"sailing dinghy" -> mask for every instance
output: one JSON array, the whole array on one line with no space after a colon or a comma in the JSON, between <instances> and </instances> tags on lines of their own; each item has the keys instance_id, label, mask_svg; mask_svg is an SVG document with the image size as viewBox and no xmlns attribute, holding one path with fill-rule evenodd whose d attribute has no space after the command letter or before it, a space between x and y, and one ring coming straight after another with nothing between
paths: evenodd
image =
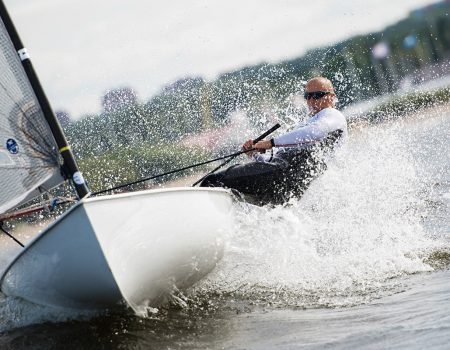
<instances>
[{"instance_id":1,"label":"sailing dinghy","mask_svg":"<svg viewBox=\"0 0 450 350\"><path fill-rule=\"evenodd\" d=\"M0 0L0 64L2 71L0 82L0 216L65 181L71 181L79 201L46 229L25 246L4 271L0 279L1 291L7 295L19 297L38 304L83 309L97 309L112 308L125 302L138 313L145 314L147 308L159 305L172 293L190 286L210 272L221 257L223 249L223 235L231 230L233 198L229 190L213 188L183 188L152 190L90 198L88 188L81 174L68 144L34 71L27 51L23 46L3 3Z\"/></svg>"}]
</instances>

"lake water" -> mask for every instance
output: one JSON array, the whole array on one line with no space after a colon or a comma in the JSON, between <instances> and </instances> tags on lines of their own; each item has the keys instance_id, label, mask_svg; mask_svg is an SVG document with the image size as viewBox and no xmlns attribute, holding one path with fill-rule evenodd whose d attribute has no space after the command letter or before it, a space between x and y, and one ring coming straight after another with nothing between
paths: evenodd
<instances>
[{"instance_id":1,"label":"lake water","mask_svg":"<svg viewBox=\"0 0 450 350\"><path fill-rule=\"evenodd\" d=\"M353 128L349 142L323 176L315 182L300 201L292 201L287 207L261 208L237 204L236 230L227 238L224 258L208 277L188 292L174 296L172 304L143 319L131 314L75 314L68 310L57 310L41 307L11 298L0 298L0 349L274 349L345 349L352 348L375 349L448 349L450 344L450 113L447 108L439 108L381 125Z\"/></svg>"}]
</instances>

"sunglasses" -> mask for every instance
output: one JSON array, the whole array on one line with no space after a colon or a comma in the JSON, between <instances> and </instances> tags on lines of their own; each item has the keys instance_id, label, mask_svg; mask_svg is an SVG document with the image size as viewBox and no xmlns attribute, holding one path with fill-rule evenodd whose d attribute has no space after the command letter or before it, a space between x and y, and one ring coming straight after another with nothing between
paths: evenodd
<instances>
[{"instance_id":1,"label":"sunglasses","mask_svg":"<svg viewBox=\"0 0 450 350\"><path fill-rule=\"evenodd\" d=\"M331 92L327 91L315 91L313 92L304 92L304 99L307 100L308 100L312 98L315 100L316 100L320 99Z\"/></svg>"}]
</instances>

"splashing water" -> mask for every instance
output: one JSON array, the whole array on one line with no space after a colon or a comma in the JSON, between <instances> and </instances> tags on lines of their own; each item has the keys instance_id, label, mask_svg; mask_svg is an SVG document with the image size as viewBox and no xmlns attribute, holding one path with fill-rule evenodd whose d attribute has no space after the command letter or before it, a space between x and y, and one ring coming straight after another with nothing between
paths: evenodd
<instances>
[{"instance_id":1,"label":"splashing water","mask_svg":"<svg viewBox=\"0 0 450 350\"><path fill-rule=\"evenodd\" d=\"M438 230L430 230L423 222L431 209L428 203L430 189L437 180L432 176L445 172L445 160L439 159L432 166L427 163L434 153L430 141L423 137L430 130L443 129L438 126L449 122L442 117L413 123L397 122L353 131L347 146L340 150L326 172L315 181L300 200L292 199L286 206L268 207L257 207L241 203L236 203L236 229L227 239L227 248L223 259L212 274L190 291L193 303L213 308L224 305L269 305L277 307L336 307L360 304L406 289L403 276L434 270L428 262L429 256L441 250L447 238ZM38 306L15 298L0 298L0 331L43 322L60 322L77 319L89 319L97 314ZM435 141L442 138L442 132L427 134ZM193 305L182 294L182 304ZM446 199L448 192L443 192L440 198ZM443 147L448 147L444 134ZM206 313L205 308L197 308Z\"/></svg>"},{"instance_id":2,"label":"splashing water","mask_svg":"<svg viewBox=\"0 0 450 350\"><path fill-rule=\"evenodd\" d=\"M424 174L418 175L417 166L425 166L417 162L411 151L412 147L420 146L405 122L397 122L389 125L375 126L354 132L346 147L340 150L324 175L314 182L301 200L292 199L288 205L271 208L260 208L240 203L237 208L237 228L228 241L228 250L223 260L213 275L194 291L198 295L209 294L232 295L232 300L239 299L251 303L289 307L348 306L366 302L404 289L401 276L434 270L425 260L430 253L442 246L443 242L426 231L422 221L427 209L423 195L428 185Z\"/></svg>"}]
</instances>

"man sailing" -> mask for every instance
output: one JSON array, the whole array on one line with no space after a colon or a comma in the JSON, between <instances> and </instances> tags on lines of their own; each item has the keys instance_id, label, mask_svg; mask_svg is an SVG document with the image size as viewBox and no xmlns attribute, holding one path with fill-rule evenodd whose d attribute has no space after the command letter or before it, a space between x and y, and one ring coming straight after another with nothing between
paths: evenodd
<instances>
[{"instance_id":1,"label":"man sailing","mask_svg":"<svg viewBox=\"0 0 450 350\"><path fill-rule=\"evenodd\" d=\"M242 146L243 150L249 150L248 155L254 160L250 163L232 166L220 172L208 175L199 186L208 187L224 187L236 190L244 195L246 199L253 203L261 205L269 203L276 204L286 203L291 196L300 197L308 187L310 183L326 169L326 162L330 157L333 149L337 144L341 144L347 137L347 123L343 114L334 108L336 96L331 81L323 77L316 77L309 80L306 85L304 95L311 116L306 123L297 125L292 131L269 140L262 140L253 145L253 140L246 141Z\"/></svg>"}]
</instances>

